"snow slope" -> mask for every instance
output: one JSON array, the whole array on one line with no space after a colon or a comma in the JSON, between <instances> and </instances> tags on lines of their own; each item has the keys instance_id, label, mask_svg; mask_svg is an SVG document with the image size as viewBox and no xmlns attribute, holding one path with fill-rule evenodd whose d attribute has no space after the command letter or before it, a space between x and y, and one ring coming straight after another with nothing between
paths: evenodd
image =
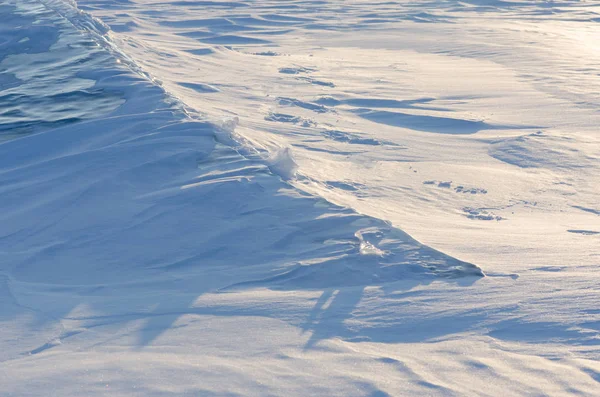
<instances>
[{"instance_id":1,"label":"snow slope","mask_svg":"<svg viewBox=\"0 0 600 397\"><path fill-rule=\"evenodd\" d=\"M118 45L185 103L215 120L231 114L241 119L237 132L259 149L291 147L301 175L294 185L338 203L389 221L431 245L474 262L488 261L493 249L494 265L507 270L505 263L519 261L526 265L509 271L524 271L532 261L563 263L577 253L577 260L596 265L598 259L587 254L598 242L567 230L598 230L598 218L580 207L598 211L599 160L598 116L598 7L594 2L574 1L496 1L366 2L361 1L225 2L99 2L87 0L78 3L113 27ZM487 245L482 257L472 241ZM507 254L495 250L499 245L511 247ZM549 236L563 243L548 244ZM528 257L533 250L544 258ZM566 252L563 245L575 248Z\"/></svg>"},{"instance_id":2,"label":"snow slope","mask_svg":"<svg viewBox=\"0 0 600 397\"><path fill-rule=\"evenodd\" d=\"M597 395L600 390L598 284L600 221L597 115L597 5L584 2L437 1L369 3L360 1L282 2L83 0L4 0L0 6L1 133L0 154L0 383L4 395L326 395L355 396L414 395Z\"/></svg>"}]
</instances>

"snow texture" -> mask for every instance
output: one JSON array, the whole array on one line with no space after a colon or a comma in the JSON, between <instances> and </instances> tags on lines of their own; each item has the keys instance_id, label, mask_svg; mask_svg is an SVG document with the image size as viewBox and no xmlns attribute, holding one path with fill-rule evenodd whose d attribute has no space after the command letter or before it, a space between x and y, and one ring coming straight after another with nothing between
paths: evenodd
<instances>
[{"instance_id":1,"label":"snow texture","mask_svg":"<svg viewBox=\"0 0 600 397\"><path fill-rule=\"evenodd\" d=\"M0 394L10 396L322 395L353 396L597 395L600 388L600 286L600 148L598 103L600 99L600 6L591 1L475 0L314 1L0 0Z\"/></svg>"}]
</instances>

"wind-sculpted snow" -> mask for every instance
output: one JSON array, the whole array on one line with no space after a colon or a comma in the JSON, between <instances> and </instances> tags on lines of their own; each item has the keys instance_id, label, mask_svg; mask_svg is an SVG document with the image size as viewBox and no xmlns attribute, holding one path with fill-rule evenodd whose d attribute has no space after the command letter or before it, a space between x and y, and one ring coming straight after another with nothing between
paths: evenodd
<instances>
[{"instance_id":1,"label":"wind-sculpted snow","mask_svg":"<svg viewBox=\"0 0 600 397\"><path fill-rule=\"evenodd\" d=\"M95 112L59 127L46 125L47 129L0 144L0 261L3 293L7 295L0 312L1 324L12 325L25 315L33 320L21 338L2 333L2 360L13 360L25 354L39 355L68 345L68 340L98 325L94 319L73 329L66 325L84 305L90 316L122 316L134 310L150 310L170 299L179 287L196 297L234 288L326 289L333 287L381 285L403 280L428 283L437 278L482 277L480 268L428 248L383 221L367 217L294 189L269 170L293 177L285 154L267 162L260 156L242 157L235 149L214 141L219 128L205 121L194 120L175 105L161 88L116 62L116 58L94 42L94 37L76 29L57 13L30 0L3 9L3 19L17 20L28 14L43 24L56 41L34 51L44 55L45 75L72 84L85 77L81 84L94 88L92 92L126 99L117 102L118 109L102 108L91 93L74 94L73 112L92 106ZM24 90L19 99L21 105L47 120L43 101L27 90L27 85L54 86L27 63L22 63L13 90ZM12 54L4 57L5 64L23 59L36 63L29 47L11 47ZM166 323L157 330L141 330L140 345L145 345L169 327ZM168 311L188 312L190 302L180 301ZM69 65L73 58L82 60L75 69ZM277 310L263 315L278 318ZM110 296L109 303L100 296Z\"/></svg>"},{"instance_id":2,"label":"wind-sculpted snow","mask_svg":"<svg viewBox=\"0 0 600 397\"><path fill-rule=\"evenodd\" d=\"M298 193L278 180L258 158L245 158L214 141L215 127L206 122L189 120L180 110L166 103L161 89L115 65L112 69L95 70L102 78L95 84L101 92L119 85L128 101L112 114L3 144L0 159L3 171L3 234L4 256L13 253L8 270L19 280L83 284L120 280L139 270L180 267L182 257L189 266L209 267L226 261L233 268L276 261L280 266L287 261L277 257L282 254L292 263L315 260L309 253L318 251L323 259L333 256L339 259L356 257L355 271L363 275L360 264L359 240L353 234L365 228L374 228L397 242L384 243L391 258L408 250L413 260L390 260L397 266L411 268L418 274L482 275L476 267L431 251L383 222L353 213ZM274 167L287 161L280 155L270 166ZM382 255L377 266L388 266L390 261ZM415 256L415 249L423 251L430 261ZM281 164L282 172L291 177L289 166ZM381 278L379 282L393 281L402 277ZM292 254L299 247L307 256ZM247 245L245 235L257 238ZM343 278L331 282L344 284ZM36 99L24 96L23 102ZM363 277L365 284L374 281ZM369 272L376 273L370 264Z\"/></svg>"},{"instance_id":3,"label":"wind-sculpted snow","mask_svg":"<svg viewBox=\"0 0 600 397\"><path fill-rule=\"evenodd\" d=\"M309 1L5 0L0 6L0 395L114 396L215 395L337 395L341 396L434 395L595 395L600 379L600 313L598 309L598 146L596 21L599 10L593 3L574 1Z\"/></svg>"}]
</instances>

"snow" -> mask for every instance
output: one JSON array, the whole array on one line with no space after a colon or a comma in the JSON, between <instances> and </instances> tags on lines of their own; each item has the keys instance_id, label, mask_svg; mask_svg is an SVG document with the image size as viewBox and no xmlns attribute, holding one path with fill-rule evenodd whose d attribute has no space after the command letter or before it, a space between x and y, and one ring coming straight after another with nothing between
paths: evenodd
<instances>
[{"instance_id":1,"label":"snow","mask_svg":"<svg viewBox=\"0 0 600 397\"><path fill-rule=\"evenodd\" d=\"M266 160L269 168L273 173L278 175L284 179L288 180L294 178L296 175L298 167L294 159L290 148L286 147L279 150L270 155Z\"/></svg>"},{"instance_id":2,"label":"snow","mask_svg":"<svg viewBox=\"0 0 600 397\"><path fill-rule=\"evenodd\" d=\"M598 269L600 258L600 182L598 5L590 1L530 1L436 0L428 2L305 1L5 0L0 5L0 321L0 394L9 396L291 395L383 396L390 395L597 395L600 388L600 325Z\"/></svg>"}]
</instances>

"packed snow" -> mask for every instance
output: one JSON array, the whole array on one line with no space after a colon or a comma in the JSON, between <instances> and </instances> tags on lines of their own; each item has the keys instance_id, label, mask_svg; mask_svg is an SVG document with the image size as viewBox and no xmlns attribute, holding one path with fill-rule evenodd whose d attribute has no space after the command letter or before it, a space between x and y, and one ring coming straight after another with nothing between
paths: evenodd
<instances>
[{"instance_id":1,"label":"packed snow","mask_svg":"<svg viewBox=\"0 0 600 397\"><path fill-rule=\"evenodd\" d=\"M600 112L600 4L591 0L399 0L380 2L357 0L210 0L0 0L0 385L1 396L219 396L397 396L600 395Z\"/></svg>"}]
</instances>

